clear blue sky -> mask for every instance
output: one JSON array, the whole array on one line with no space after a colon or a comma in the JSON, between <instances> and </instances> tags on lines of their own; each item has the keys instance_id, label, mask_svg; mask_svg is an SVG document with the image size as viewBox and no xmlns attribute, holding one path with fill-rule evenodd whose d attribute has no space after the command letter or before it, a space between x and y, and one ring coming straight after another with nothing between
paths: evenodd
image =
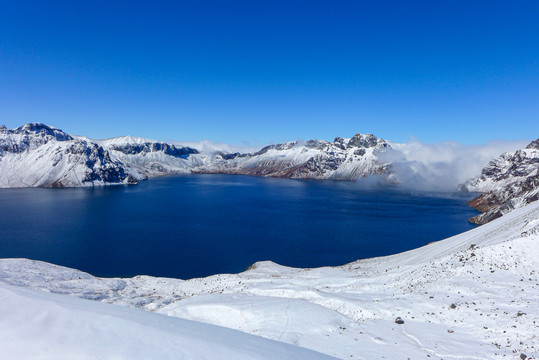
<instances>
[{"instance_id":1,"label":"clear blue sky","mask_svg":"<svg viewBox=\"0 0 539 360\"><path fill-rule=\"evenodd\" d=\"M233 143L249 142L253 144L312 138L332 140L336 136L349 137L358 132L369 133L395 141L407 141L410 135L430 143L452 140L470 144L496 139L529 139L539 137L539 1L293 1L221 1L31 1L18 0L0 2L0 123L12 128L28 122L41 121L71 133L103 138L128 134L166 140L209 140Z\"/></svg>"}]
</instances>

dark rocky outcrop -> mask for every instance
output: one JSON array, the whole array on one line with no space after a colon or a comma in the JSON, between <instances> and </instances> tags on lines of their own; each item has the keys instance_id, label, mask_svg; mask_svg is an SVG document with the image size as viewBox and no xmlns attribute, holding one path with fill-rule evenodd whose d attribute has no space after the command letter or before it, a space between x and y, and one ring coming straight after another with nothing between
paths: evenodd
<instances>
[{"instance_id":1,"label":"dark rocky outcrop","mask_svg":"<svg viewBox=\"0 0 539 360\"><path fill-rule=\"evenodd\" d=\"M188 147L178 147L166 143L158 142L147 142L140 144L125 144L111 145L109 148L112 150L118 151L128 155L133 155L142 153L159 152L159 151L171 156L185 158L192 154L199 154L198 150Z\"/></svg>"},{"instance_id":2,"label":"dark rocky outcrop","mask_svg":"<svg viewBox=\"0 0 539 360\"><path fill-rule=\"evenodd\" d=\"M470 222L477 224L484 224L501 216L515 209L526 205L539 199L539 139L532 142L524 149L511 153L502 154L499 158L489 163L482 171L481 176L469 180L460 187L463 191L482 192L482 194L467 203L483 213L469 219Z\"/></svg>"}]
</instances>

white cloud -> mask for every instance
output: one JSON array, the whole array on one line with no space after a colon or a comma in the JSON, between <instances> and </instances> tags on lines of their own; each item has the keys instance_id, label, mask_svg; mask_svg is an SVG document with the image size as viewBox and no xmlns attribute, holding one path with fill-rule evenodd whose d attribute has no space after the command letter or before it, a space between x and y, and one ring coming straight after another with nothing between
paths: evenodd
<instances>
[{"instance_id":1,"label":"white cloud","mask_svg":"<svg viewBox=\"0 0 539 360\"><path fill-rule=\"evenodd\" d=\"M466 145L455 142L448 142L433 144L426 144L417 139L413 139L405 144L393 144L393 149L385 153L379 154L380 160L384 162L392 162L392 169L399 183L406 187L414 189L444 191L453 191L460 184L471 178L479 175L483 167L503 153L510 152L525 147L529 141L492 141L482 145Z\"/></svg>"}]
</instances>

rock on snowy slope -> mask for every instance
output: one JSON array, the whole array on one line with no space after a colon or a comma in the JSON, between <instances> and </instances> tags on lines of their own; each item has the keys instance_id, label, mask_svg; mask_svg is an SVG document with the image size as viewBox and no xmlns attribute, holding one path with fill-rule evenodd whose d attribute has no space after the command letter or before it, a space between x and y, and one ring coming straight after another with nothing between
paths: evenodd
<instances>
[{"instance_id":1,"label":"rock on snowy slope","mask_svg":"<svg viewBox=\"0 0 539 360\"><path fill-rule=\"evenodd\" d=\"M332 142L317 140L311 140L304 142L297 141L267 146L254 154L218 154L209 162L192 171L199 173L222 173L305 179L322 179L351 180L371 175L388 173L388 164L378 162L377 154L391 147L389 143L370 134L357 134L349 139L337 138Z\"/></svg>"},{"instance_id":2,"label":"rock on snowy slope","mask_svg":"<svg viewBox=\"0 0 539 360\"><path fill-rule=\"evenodd\" d=\"M470 219L471 223L484 224L509 212L539 199L539 139L530 143L525 149L519 150L514 153L504 153L497 159L489 163L482 171L480 176L467 181L461 188L466 191L484 193L469 201L470 205L483 213Z\"/></svg>"},{"instance_id":3,"label":"rock on snowy slope","mask_svg":"<svg viewBox=\"0 0 539 360\"><path fill-rule=\"evenodd\" d=\"M531 358L539 357L538 333L539 301L539 202L534 202L489 223L459 235L401 254L359 261L338 267L300 269L285 267L269 262L257 263L244 273L217 275L199 279L183 280L138 276L130 279L96 278L86 273L41 262L21 259L0 259L0 282L143 309L168 315L228 327L252 334L304 347L343 359L496 359L515 358L522 353ZM399 316L404 323L394 323Z\"/></svg>"},{"instance_id":4,"label":"rock on snowy slope","mask_svg":"<svg viewBox=\"0 0 539 360\"><path fill-rule=\"evenodd\" d=\"M80 139L76 139L60 130L40 123L31 123L12 130L0 126L0 187L68 187L136 183L136 179L130 175L126 167L121 163L111 159L108 152L96 143Z\"/></svg>"},{"instance_id":5,"label":"rock on snowy slope","mask_svg":"<svg viewBox=\"0 0 539 360\"><path fill-rule=\"evenodd\" d=\"M154 359L167 360L190 359L194 360L213 359L217 360L286 359L331 359L330 357L311 351L279 342L269 340L224 328L132 309L94 302L5 285L0 285L0 354L3 359L112 359L140 360Z\"/></svg>"},{"instance_id":6,"label":"rock on snowy slope","mask_svg":"<svg viewBox=\"0 0 539 360\"><path fill-rule=\"evenodd\" d=\"M192 169L202 164L201 158L195 155L200 153L195 149L188 147L182 147L173 145L158 141L135 137L127 136L115 138L97 141L97 142L110 152L113 158L122 162L132 171L144 177L148 177L172 174L190 173Z\"/></svg>"}]
</instances>

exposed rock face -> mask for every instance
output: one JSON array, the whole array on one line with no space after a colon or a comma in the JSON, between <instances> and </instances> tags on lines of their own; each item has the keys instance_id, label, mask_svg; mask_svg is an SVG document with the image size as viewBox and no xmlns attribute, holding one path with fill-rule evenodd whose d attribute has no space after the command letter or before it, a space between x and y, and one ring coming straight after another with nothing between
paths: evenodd
<instances>
[{"instance_id":1,"label":"exposed rock face","mask_svg":"<svg viewBox=\"0 0 539 360\"><path fill-rule=\"evenodd\" d=\"M38 123L30 123L13 130L8 129L4 126L0 126L0 157L7 153L19 154L29 150L32 150L51 141L65 141L74 140L71 136L58 129L50 127L44 124Z\"/></svg>"},{"instance_id":2,"label":"exposed rock face","mask_svg":"<svg viewBox=\"0 0 539 360\"><path fill-rule=\"evenodd\" d=\"M509 212L539 199L539 139L530 143L525 149L519 150L512 154L508 153L503 154L497 159L489 163L482 171L481 176L469 180L461 186L461 190L484 193L467 203L483 213L469 219L471 223L484 224Z\"/></svg>"},{"instance_id":3,"label":"exposed rock face","mask_svg":"<svg viewBox=\"0 0 539 360\"><path fill-rule=\"evenodd\" d=\"M13 130L4 127L0 128L0 187L69 187L117 184L136 183L137 181L122 163L111 159L109 153L98 144L84 140L76 139L60 130L40 123L31 123Z\"/></svg>"},{"instance_id":4,"label":"exposed rock face","mask_svg":"<svg viewBox=\"0 0 539 360\"><path fill-rule=\"evenodd\" d=\"M111 153L112 158L125 164L136 177L143 179L148 177L172 174L190 173L192 169L202 164L201 158L196 156L199 154L198 150L187 147L180 147L162 142L146 139L128 136L127 136L98 141L103 147Z\"/></svg>"},{"instance_id":5,"label":"exposed rock face","mask_svg":"<svg viewBox=\"0 0 539 360\"><path fill-rule=\"evenodd\" d=\"M369 134L357 134L350 139L337 138L332 142L317 140L311 140L304 142L297 141L267 146L257 152L250 154L219 154L213 159L202 166L192 171L201 173L222 173L305 179L322 179L351 180L375 174L388 174L388 164L378 162L377 154L390 148L390 144L384 140Z\"/></svg>"},{"instance_id":6,"label":"exposed rock face","mask_svg":"<svg viewBox=\"0 0 539 360\"><path fill-rule=\"evenodd\" d=\"M187 158L191 154L198 154L199 152L195 149L187 147L177 147L173 145L168 144L159 142L150 142L149 141L139 144L114 144L109 147L110 150L118 151L123 153L127 155L134 155L143 153L146 154L152 152L163 152L164 154L176 157Z\"/></svg>"}]
</instances>

